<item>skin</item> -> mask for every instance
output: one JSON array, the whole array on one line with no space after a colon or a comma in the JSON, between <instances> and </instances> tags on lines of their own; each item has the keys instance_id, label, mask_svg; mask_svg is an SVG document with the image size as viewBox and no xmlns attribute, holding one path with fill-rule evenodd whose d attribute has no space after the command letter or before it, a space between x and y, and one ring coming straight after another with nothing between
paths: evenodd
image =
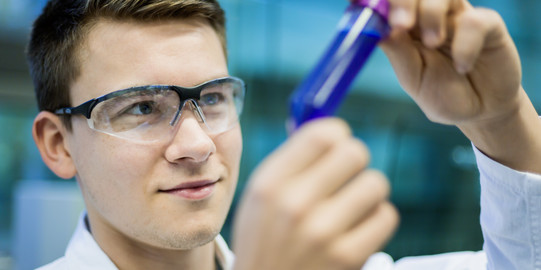
<instances>
[{"instance_id":1,"label":"skin","mask_svg":"<svg viewBox=\"0 0 541 270\"><path fill-rule=\"evenodd\" d=\"M234 241L236 270L267 269L295 270L310 269L360 269L369 256L385 244L398 224L398 213L388 201L389 185L383 174L367 169L369 153L364 144L353 137L347 124L337 119L323 119L306 124L265 160L253 173L236 215ZM535 165L540 163L541 144L535 136L541 131L541 122L520 84L521 74L518 54L501 18L493 11L471 7L467 2L459 0L391 0L390 21L394 29L392 35L381 45L391 62L402 85L431 120L440 123L457 125L478 148L494 159L514 169L541 173ZM207 168L204 164L218 164L216 168L225 168L232 188L240 151L224 141L241 141L237 130L217 138L206 136L195 123L184 121L172 142L161 147L136 146L90 131L82 119L74 120L74 133L70 134L63 129L58 118L48 113L39 113L34 126L34 136L47 165L60 176L69 177L76 174L82 184L95 238L106 253L127 268L134 269L146 262L145 268L167 267L166 263L183 263L182 269L210 269L204 263L212 258L212 251L206 244L183 252L172 248L146 234L148 224L159 225L165 238L175 235L166 225L179 219L161 222L151 216L167 212L166 220L172 214L184 217L186 212L190 213L192 223L178 225L189 231L201 227L196 225L221 223L223 216L214 218L209 213L219 213L211 208L184 207L180 210L146 212L151 207L162 208L161 199L148 199L140 193L153 189L155 179L172 179L171 175L189 176L187 168ZM95 66L90 73L97 72L102 76L86 80L79 78L73 85L74 105L100 94L96 92L127 87L140 82L194 84L226 73L224 55L199 55L204 62L190 61L200 48L188 47L185 39L169 39L177 30L157 28L146 34L166 41L163 46L175 46L168 54L154 55L152 49L135 57L127 49L107 56L113 59L103 59L108 65ZM124 30L111 33L111 40L119 39L132 32ZM93 50L88 49L81 56L90 63L94 60ZM102 33L89 38L88 48L93 48L91 40L108 37ZM112 168L123 168L121 177L110 177L110 173L120 173ZM140 25L132 30L140 33L148 26ZM154 38L149 46L162 46ZM148 254L158 257L157 261L148 260ZM132 223L121 220L115 215L122 215ZM108 49L116 43L112 42L102 46ZM131 46L137 47L140 42L127 42ZM124 53L132 57L116 59ZM180 255L172 262L171 254ZM144 39L147 35L130 36ZM120 68L125 68L132 72L121 72ZM146 65L137 65L143 58ZM182 61L170 61L178 56ZM182 144L189 139L194 144ZM113 30L103 27L104 33ZM109 72L120 72L113 77ZM216 58L222 59L217 66ZM148 53L154 57L144 57Z\"/></svg>"},{"instance_id":2,"label":"skin","mask_svg":"<svg viewBox=\"0 0 541 270\"><path fill-rule=\"evenodd\" d=\"M75 176L80 185L88 214L92 235L100 246L120 269L214 269L214 247L212 241L220 231L231 203L237 181L242 145L240 125L218 135L207 135L190 111L185 109L183 118L171 134L170 140L154 143L139 143L97 132L89 128L85 117L73 116L73 132L67 132L54 115L43 112L36 118L34 131L37 142L46 163L60 176L67 178ZM224 53L217 35L209 25L200 20L181 20L152 23L120 22L101 19L90 32L79 52L82 70L81 74L71 85L72 104L77 105L85 101L116 90L134 86L154 84L172 84L182 86L193 86L212 79L228 75ZM202 200L192 201L163 192L180 184L200 180L217 180L214 192L210 197Z\"/></svg>"}]
</instances>

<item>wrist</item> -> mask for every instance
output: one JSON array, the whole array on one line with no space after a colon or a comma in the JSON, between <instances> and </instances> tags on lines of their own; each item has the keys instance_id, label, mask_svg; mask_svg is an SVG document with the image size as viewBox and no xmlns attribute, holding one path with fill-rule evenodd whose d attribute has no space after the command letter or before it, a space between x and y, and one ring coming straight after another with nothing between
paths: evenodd
<instances>
[{"instance_id":1,"label":"wrist","mask_svg":"<svg viewBox=\"0 0 541 270\"><path fill-rule=\"evenodd\" d=\"M480 151L494 160L515 170L532 172L541 174L541 169L538 165L541 161L541 131L541 121L534 107L521 86L517 99L510 107L500 110L504 111L493 117L462 123L457 125L460 130L467 136Z\"/></svg>"}]
</instances>

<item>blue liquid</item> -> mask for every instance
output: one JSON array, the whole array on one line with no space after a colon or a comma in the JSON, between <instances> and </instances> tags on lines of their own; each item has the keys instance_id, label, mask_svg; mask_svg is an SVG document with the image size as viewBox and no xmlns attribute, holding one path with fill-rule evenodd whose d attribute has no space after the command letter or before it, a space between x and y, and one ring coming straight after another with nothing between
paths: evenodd
<instances>
[{"instance_id":1,"label":"blue liquid","mask_svg":"<svg viewBox=\"0 0 541 270\"><path fill-rule=\"evenodd\" d=\"M337 34L330 47L313 70L295 91L292 95L290 101L290 119L289 128L295 129L308 120L333 115L343 99L355 77L360 71L380 40L388 34L390 30L386 20L379 14L371 9L352 4L346 10Z\"/></svg>"}]
</instances>

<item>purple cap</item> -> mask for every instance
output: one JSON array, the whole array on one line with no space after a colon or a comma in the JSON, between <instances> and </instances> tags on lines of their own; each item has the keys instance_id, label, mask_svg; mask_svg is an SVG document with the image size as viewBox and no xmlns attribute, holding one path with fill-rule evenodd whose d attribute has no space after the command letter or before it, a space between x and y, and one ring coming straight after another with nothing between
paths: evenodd
<instances>
[{"instance_id":1,"label":"purple cap","mask_svg":"<svg viewBox=\"0 0 541 270\"><path fill-rule=\"evenodd\" d=\"M368 7L376 11L377 12L386 19L388 19L389 11L390 8L387 0L355 0L354 3L361 6Z\"/></svg>"}]
</instances>

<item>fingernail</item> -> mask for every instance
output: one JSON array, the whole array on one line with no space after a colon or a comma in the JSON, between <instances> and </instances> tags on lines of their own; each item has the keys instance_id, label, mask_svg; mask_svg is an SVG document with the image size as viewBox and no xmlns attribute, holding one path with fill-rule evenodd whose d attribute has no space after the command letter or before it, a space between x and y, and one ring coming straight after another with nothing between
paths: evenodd
<instances>
[{"instance_id":1,"label":"fingernail","mask_svg":"<svg viewBox=\"0 0 541 270\"><path fill-rule=\"evenodd\" d=\"M409 11L404 8L397 8L393 9L390 15L389 19L392 26L406 28L410 27L411 16Z\"/></svg>"},{"instance_id":2,"label":"fingernail","mask_svg":"<svg viewBox=\"0 0 541 270\"><path fill-rule=\"evenodd\" d=\"M440 42L440 40L439 33L433 30L425 30L423 33L423 38L424 44L428 47L433 48L438 46Z\"/></svg>"}]
</instances>

